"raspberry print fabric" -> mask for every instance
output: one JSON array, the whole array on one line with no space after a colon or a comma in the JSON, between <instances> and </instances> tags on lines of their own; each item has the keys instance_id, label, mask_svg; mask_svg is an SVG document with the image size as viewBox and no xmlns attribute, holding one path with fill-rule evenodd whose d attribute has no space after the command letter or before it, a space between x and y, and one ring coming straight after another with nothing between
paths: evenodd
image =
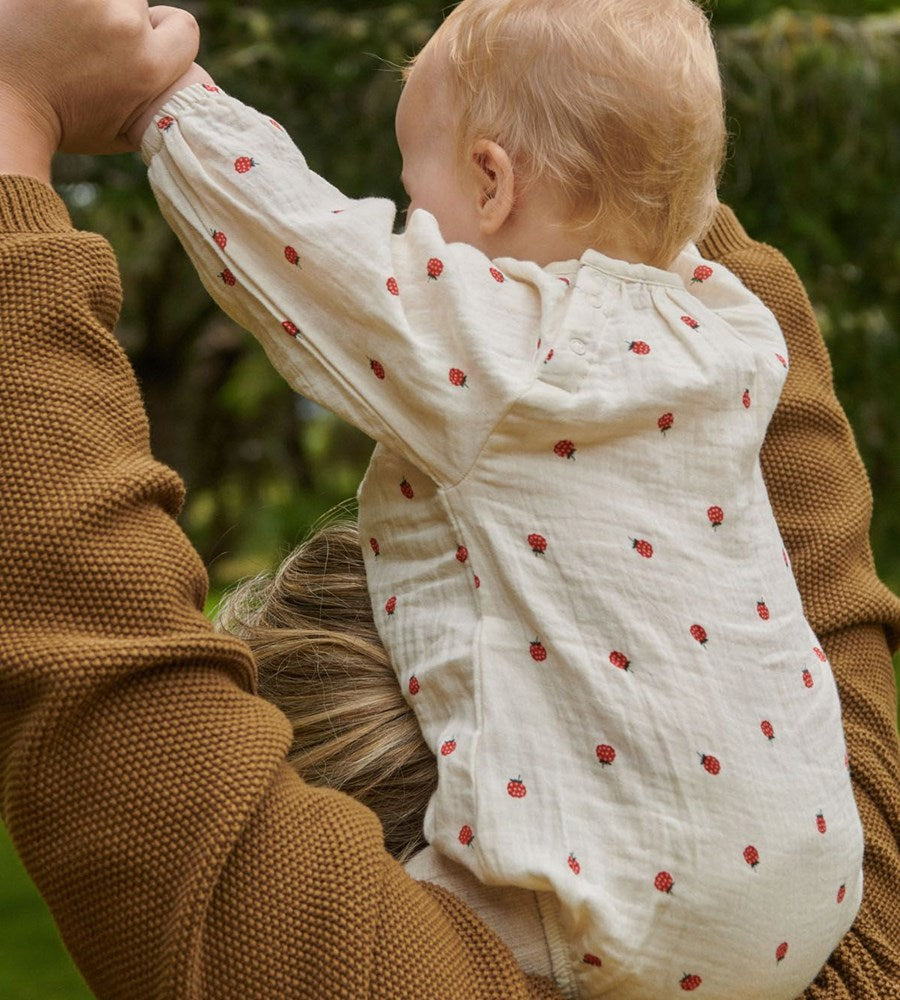
<instances>
[{"instance_id":1,"label":"raspberry print fabric","mask_svg":"<svg viewBox=\"0 0 900 1000\"><path fill-rule=\"evenodd\" d=\"M375 617L400 681L439 760L440 783L425 820L428 840L484 880L554 894L551 917L567 952L553 972L570 996L646 999L693 993L722 1000L794 998L810 982L851 923L861 896L861 834L847 771L836 688L826 659L807 623L762 481L758 453L790 361L772 315L726 270L686 250L671 273L586 252L581 260L544 268L512 260L490 261L471 246L444 243L433 217L417 211L403 234L393 234L395 207L382 199L350 200L313 173L279 125L223 95L196 87L175 98L145 140L145 156L159 203L221 307L255 334L290 385L365 430L378 443L360 491L360 522Z\"/></svg>"}]
</instances>

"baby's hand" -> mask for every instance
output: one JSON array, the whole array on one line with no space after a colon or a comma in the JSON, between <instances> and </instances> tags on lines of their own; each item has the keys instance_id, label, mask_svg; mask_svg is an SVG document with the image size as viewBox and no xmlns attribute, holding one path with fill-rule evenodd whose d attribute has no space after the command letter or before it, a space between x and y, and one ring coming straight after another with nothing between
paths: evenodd
<instances>
[{"instance_id":1,"label":"baby's hand","mask_svg":"<svg viewBox=\"0 0 900 1000\"><path fill-rule=\"evenodd\" d=\"M11 122L41 143L70 152L99 153L127 151L136 147L123 133L155 95L164 92L190 68L199 46L199 33L195 19L187 12L171 7L148 8L146 0L47 0L0 0L0 125Z\"/></svg>"}]
</instances>

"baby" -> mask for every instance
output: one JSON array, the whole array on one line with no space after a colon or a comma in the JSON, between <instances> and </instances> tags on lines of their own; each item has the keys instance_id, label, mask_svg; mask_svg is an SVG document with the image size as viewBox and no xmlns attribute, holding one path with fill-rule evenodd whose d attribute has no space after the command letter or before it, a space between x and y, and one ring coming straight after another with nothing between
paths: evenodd
<instances>
[{"instance_id":1,"label":"baby","mask_svg":"<svg viewBox=\"0 0 900 1000\"><path fill-rule=\"evenodd\" d=\"M536 890L557 981L568 996L655 1000L696 990L715 1000L789 1000L803 991L852 922L861 895L861 832L847 772L837 693L827 662L806 620L760 474L759 451L789 365L782 335L772 315L726 269L703 262L692 245L710 221L724 142L721 86L706 17L690 0L463 0L414 61L398 107L396 125L410 207L405 232L394 234L395 206L381 199L350 200L310 170L280 125L219 92L210 80L181 91L158 112L143 144L159 204L221 306L256 335L291 386L363 429L378 442L358 497L369 587L382 640L439 763L439 786L425 817L427 840L487 882Z\"/></svg>"}]
</instances>

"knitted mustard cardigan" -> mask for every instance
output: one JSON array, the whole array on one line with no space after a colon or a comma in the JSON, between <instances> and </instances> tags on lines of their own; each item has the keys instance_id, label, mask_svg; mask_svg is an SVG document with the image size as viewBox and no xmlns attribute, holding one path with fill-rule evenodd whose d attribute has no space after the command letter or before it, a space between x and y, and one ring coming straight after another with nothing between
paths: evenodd
<instances>
[{"instance_id":1,"label":"knitted mustard cardigan","mask_svg":"<svg viewBox=\"0 0 900 1000\"><path fill-rule=\"evenodd\" d=\"M240 641L213 633L201 612L206 583L199 559L175 523L182 497L179 479L149 454L146 419L132 372L112 334L121 298L114 256L101 237L74 231L56 194L36 181L6 177L0 184L0 803L13 840L87 981L99 998L465 1000L559 997L552 983L523 976L505 947L464 905L440 889L416 883L385 853L375 815L340 793L307 787L284 763L291 730L277 710L254 695L254 662ZM879 1000L900 996L900 779L892 669L886 641L900 626L900 603L876 580L867 539L871 494L847 424L833 393L829 365L807 298L790 266L773 250L750 241L728 209L723 209L703 251L729 266L774 309L784 328L792 358L791 372L763 456L771 495L813 627L829 655L841 689L854 782L867 837L865 898L856 923L806 996Z\"/></svg>"}]
</instances>

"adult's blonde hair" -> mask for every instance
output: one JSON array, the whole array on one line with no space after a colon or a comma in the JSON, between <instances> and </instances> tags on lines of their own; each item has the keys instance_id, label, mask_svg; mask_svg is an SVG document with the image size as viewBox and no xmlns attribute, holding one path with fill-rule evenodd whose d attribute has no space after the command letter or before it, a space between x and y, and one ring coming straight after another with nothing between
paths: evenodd
<instances>
[{"instance_id":1,"label":"adult's blonde hair","mask_svg":"<svg viewBox=\"0 0 900 1000\"><path fill-rule=\"evenodd\" d=\"M293 739L288 761L309 784L342 790L371 808L383 823L386 849L402 862L426 844L421 832L425 809L437 782L436 762L402 693L374 625L356 524L341 519L324 525L293 551L272 574L264 574L238 585L221 603L217 620L218 627L244 639L253 651L258 665L260 694L281 709L292 723Z\"/></svg>"},{"instance_id":2,"label":"adult's blonde hair","mask_svg":"<svg viewBox=\"0 0 900 1000\"><path fill-rule=\"evenodd\" d=\"M459 119L459 148L465 151L483 137L501 144L528 181L553 184L570 209L572 222L594 239L612 228L625 233L647 263L666 267L688 241L699 239L712 221L726 138L721 81L706 13L691 0L462 0L433 36L435 53L447 61L449 95Z\"/></svg>"}]
</instances>

